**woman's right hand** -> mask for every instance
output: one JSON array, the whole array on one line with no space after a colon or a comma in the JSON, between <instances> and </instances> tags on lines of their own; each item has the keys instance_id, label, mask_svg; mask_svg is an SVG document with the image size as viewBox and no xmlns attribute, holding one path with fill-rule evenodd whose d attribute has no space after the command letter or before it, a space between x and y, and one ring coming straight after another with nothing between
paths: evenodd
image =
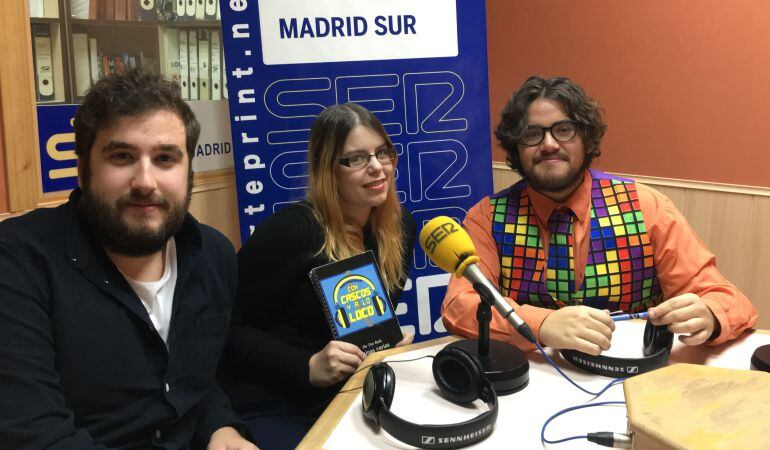
<instances>
[{"instance_id":1,"label":"woman's right hand","mask_svg":"<svg viewBox=\"0 0 770 450\"><path fill-rule=\"evenodd\" d=\"M358 367L365 358L365 354L355 345L347 342L337 341L330 341L322 350L312 356L309 361L309 380L311 384L316 387L324 387L336 384L350 376Z\"/></svg>"}]
</instances>

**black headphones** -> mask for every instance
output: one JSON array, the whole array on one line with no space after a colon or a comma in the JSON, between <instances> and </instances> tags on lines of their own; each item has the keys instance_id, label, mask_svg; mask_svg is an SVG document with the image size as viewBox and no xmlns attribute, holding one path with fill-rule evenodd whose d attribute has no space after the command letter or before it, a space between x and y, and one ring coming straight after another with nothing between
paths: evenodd
<instances>
[{"instance_id":1,"label":"black headphones","mask_svg":"<svg viewBox=\"0 0 770 450\"><path fill-rule=\"evenodd\" d=\"M655 326L648 320L645 327L644 336L643 358L622 358L599 355L595 356L574 350L565 349L560 351L563 357L572 364L591 373L614 378L627 377L651 371L661 367L667 363L669 354L673 343L673 334L664 326Z\"/></svg>"},{"instance_id":2,"label":"black headphones","mask_svg":"<svg viewBox=\"0 0 770 450\"><path fill-rule=\"evenodd\" d=\"M479 398L487 404L489 410L468 421L453 424L437 425L423 425L410 422L400 418L390 411L395 389L396 378L393 369L386 363L381 362L372 366L366 376L363 387L363 410L365 417L380 426L392 436L400 441L415 447L430 449L447 449L464 447L483 440L491 433L498 414L497 396L491 384L484 376L483 367L477 358L461 348L453 347L445 347L434 358L432 366L435 381L446 398L454 403L465 404L470 403Z\"/></svg>"}]
</instances>

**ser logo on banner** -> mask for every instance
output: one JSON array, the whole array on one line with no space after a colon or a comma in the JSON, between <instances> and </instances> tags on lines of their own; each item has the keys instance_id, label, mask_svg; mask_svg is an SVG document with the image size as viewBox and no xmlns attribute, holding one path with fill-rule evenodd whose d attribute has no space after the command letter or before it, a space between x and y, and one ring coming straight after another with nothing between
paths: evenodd
<instances>
[{"instance_id":1,"label":"ser logo on banner","mask_svg":"<svg viewBox=\"0 0 770 450\"><path fill-rule=\"evenodd\" d=\"M240 228L244 242L261 221L285 205L304 198L307 181L306 153L310 128L316 116L328 106L353 101L376 113L392 140L399 158L394 174L399 199L413 214L419 226L440 214L462 220L467 209L491 192L491 161L484 2L463 2L461 16L456 0L394 0L386 2L333 0L318 2L283 0L242 0L222 3L222 17ZM419 247L412 256L413 266L398 305L393 305L405 332L414 333L417 341L435 337L445 332L439 310L449 275L434 266Z\"/></svg>"}]
</instances>

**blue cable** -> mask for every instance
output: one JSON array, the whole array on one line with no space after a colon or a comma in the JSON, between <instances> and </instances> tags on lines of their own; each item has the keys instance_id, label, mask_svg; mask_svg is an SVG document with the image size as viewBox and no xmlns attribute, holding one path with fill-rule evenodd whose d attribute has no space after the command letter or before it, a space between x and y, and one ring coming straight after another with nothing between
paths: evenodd
<instances>
[{"instance_id":1,"label":"blue cable","mask_svg":"<svg viewBox=\"0 0 770 450\"><path fill-rule=\"evenodd\" d=\"M541 442L545 444L554 444L566 442L571 440L584 439L588 439L587 435L572 436L570 437L554 440L549 440L545 438L545 429L550 422L561 415L576 410L591 407L613 405L624 405L627 403L623 401L608 401L606 402L601 402L574 406L564 409L556 413L547 419L541 430Z\"/></svg>"},{"instance_id":2,"label":"blue cable","mask_svg":"<svg viewBox=\"0 0 770 450\"><path fill-rule=\"evenodd\" d=\"M605 392L610 388L615 385L623 382L627 378L618 378L614 379L598 392L592 392L586 389L579 385L565 374L553 361L546 353L542 347L537 341L535 344L550 365L560 374L575 387L588 394L594 396L594 399L597 398Z\"/></svg>"}]
</instances>

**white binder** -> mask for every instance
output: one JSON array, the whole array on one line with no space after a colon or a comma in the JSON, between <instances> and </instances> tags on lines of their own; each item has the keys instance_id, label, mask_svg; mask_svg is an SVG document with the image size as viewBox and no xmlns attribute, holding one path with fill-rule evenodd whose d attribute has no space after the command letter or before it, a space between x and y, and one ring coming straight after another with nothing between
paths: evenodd
<instances>
[{"instance_id":1,"label":"white binder","mask_svg":"<svg viewBox=\"0 0 770 450\"><path fill-rule=\"evenodd\" d=\"M187 19L192 19L195 17L196 1L198 0L185 0L186 2L185 15Z\"/></svg>"},{"instance_id":2,"label":"white binder","mask_svg":"<svg viewBox=\"0 0 770 450\"><path fill-rule=\"evenodd\" d=\"M163 45L162 58L164 65L161 72L167 80L180 83L180 76L181 78L179 55L180 55L179 44L179 33L174 29L170 29L166 32L161 33L162 45Z\"/></svg>"},{"instance_id":3,"label":"white binder","mask_svg":"<svg viewBox=\"0 0 770 450\"><path fill-rule=\"evenodd\" d=\"M53 66L52 44L49 25L45 24L32 24L33 42L33 51L36 81L36 89L38 101L49 101L54 100Z\"/></svg>"},{"instance_id":4,"label":"white binder","mask_svg":"<svg viewBox=\"0 0 770 450\"><path fill-rule=\"evenodd\" d=\"M205 0L205 20L215 20L217 13L217 0Z\"/></svg>"},{"instance_id":5,"label":"white binder","mask_svg":"<svg viewBox=\"0 0 770 450\"><path fill-rule=\"evenodd\" d=\"M89 51L90 73L91 71L90 77L92 85L97 82L100 78L100 69L98 53L97 44L97 40L94 38L89 38Z\"/></svg>"},{"instance_id":6,"label":"white binder","mask_svg":"<svg viewBox=\"0 0 770 450\"><path fill-rule=\"evenodd\" d=\"M135 0L138 4L138 17L140 21L157 21L156 4L156 0Z\"/></svg>"},{"instance_id":7,"label":"white binder","mask_svg":"<svg viewBox=\"0 0 770 450\"><path fill-rule=\"evenodd\" d=\"M204 20L205 18L205 9L204 0L196 0L195 20Z\"/></svg>"},{"instance_id":8,"label":"white binder","mask_svg":"<svg viewBox=\"0 0 770 450\"><path fill-rule=\"evenodd\" d=\"M225 55L223 51L222 53L222 57L221 61L222 65L222 97L226 99L228 98L227 79L227 74L225 60Z\"/></svg>"},{"instance_id":9,"label":"white binder","mask_svg":"<svg viewBox=\"0 0 770 450\"><path fill-rule=\"evenodd\" d=\"M198 61L199 83L199 100L211 100L210 77L210 30L202 29L198 31Z\"/></svg>"},{"instance_id":10,"label":"white binder","mask_svg":"<svg viewBox=\"0 0 770 450\"><path fill-rule=\"evenodd\" d=\"M188 43L188 30L179 30L179 61L180 79L179 83L180 85L182 98L186 100L190 100L190 90L189 86L190 80L189 76Z\"/></svg>"},{"instance_id":11,"label":"white binder","mask_svg":"<svg viewBox=\"0 0 770 450\"><path fill-rule=\"evenodd\" d=\"M29 0L29 16L32 18L37 18L44 17L44 9L43 0ZM74 18L74 11L73 16ZM78 1L74 0L72 1Z\"/></svg>"},{"instance_id":12,"label":"white binder","mask_svg":"<svg viewBox=\"0 0 770 450\"><path fill-rule=\"evenodd\" d=\"M84 33L72 33L72 39L76 87L76 96L80 97L84 96L86 91L90 86L90 80L91 76L89 59L90 60L88 45L88 36Z\"/></svg>"},{"instance_id":13,"label":"white binder","mask_svg":"<svg viewBox=\"0 0 770 450\"><path fill-rule=\"evenodd\" d=\"M198 51L197 30L189 30L188 41L189 56L190 100L199 100L199 84Z\"/></svg>"},{"instance_id":14,"label":"white binder","mask_svg":"<svg viewBox=\"0 0 770 450\"><path fill-rule=\"evenodd\" d=\"M222 76L220 59L221 61L221 43L219 31L212 31L211 36L211 96L212 100L220 100L222 97Z\"/></svg>"},{"instance_id":15,"label":"white binder","mask_svg":"<svg viewBox=\"0 0 770 450\"><path fill-rule=\"evenodd\" d=\"M186 14L185 7L185 1L187 0L176 0L176 11L177 17L180 21L184 19Z\"/></svg>"}]
</instances>

